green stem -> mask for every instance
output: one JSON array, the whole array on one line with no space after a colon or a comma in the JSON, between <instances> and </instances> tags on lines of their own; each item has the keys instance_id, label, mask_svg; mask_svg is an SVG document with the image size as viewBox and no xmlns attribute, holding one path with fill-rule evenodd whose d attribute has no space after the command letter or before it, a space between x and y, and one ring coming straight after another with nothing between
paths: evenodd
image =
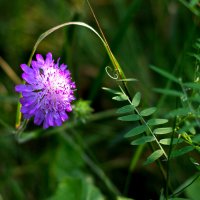
<instances>
[{"instance_id":1,"label":"green stem","mask_svg":"<svg viewBox=\"0 0 200 200\"><path fill-rule=\"evenodd\" d=\"M145 124L152 135L154 137L157 144L162 151L164 156L165 156L166 160L168 160L168 157L165 151L160 144L153 132L149 126L146 122L144 118L140 115L139 111L136 108L134 109L137 114L141 117L141 120L139 122L141 126L144 123ZM159 158L156 162L160 170L162 175L163 175L164 180L168 179L167 178L167 176L163 166ZM150 147L154 153L155 149L152 143L150 143ZM131 100L129 99L131 98L128 98L128 102L131 104L132 104ZM121 91L126 95L124 92L120 86ZM146 135L148 134L146 131Z\"/></svg>"},{"instance_id":2,"label":"green stem","mask_svg":"<svg viewBox=\"0 0 200 200\"><path fill-rule=\"evenodd\" d=\"M67 121L69 122L63 124L62 126L53 128L51 129L45 130L41 129L35 130L32 132L21 132L21 134L17 134L17 139L19 143L24 143L32 139L36 139L40 137L40 136L47 137L57 133L60 132L72 129L82 124L80 120L76 121L72 121L74 122ZM117 116L116 111L115 109L111 109L113 110L109 110L97 113L92 115L87 121L87 123L88 123L100 120L105 119L112 117L116 117Z\"/></svg>"}]
</instances>

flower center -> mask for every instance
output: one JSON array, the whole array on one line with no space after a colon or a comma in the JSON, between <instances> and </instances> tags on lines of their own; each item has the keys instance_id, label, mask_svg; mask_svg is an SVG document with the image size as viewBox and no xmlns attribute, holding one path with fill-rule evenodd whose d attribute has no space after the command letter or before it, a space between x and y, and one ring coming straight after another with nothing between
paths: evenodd
<instances>
[{"instance_id":1,"label":"flower center","mask_svg":"<svg viewBox=\"0 0 200 200\"><path fill-rule=\"evenodd\" d=\"M68 82L66 81L68 80L65 76L59 69L52 67L49 68L44 70L43 73L40 74L41 86L42 84L43 88L40 98L41 104L42 109L46 110L49 109L53 111L54 110L55 111L61 108L65 108L67 103L68 103L67 99L69 99L70 93L70 86Z\"/></svg>"}]
</instances>

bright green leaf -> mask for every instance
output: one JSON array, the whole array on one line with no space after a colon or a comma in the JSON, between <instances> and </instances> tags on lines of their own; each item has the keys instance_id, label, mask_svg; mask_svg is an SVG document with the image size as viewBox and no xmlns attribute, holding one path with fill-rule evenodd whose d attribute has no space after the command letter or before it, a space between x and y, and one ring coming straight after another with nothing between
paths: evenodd
<instances>
[{"instance_id":1,"label":"bright green leaf","mask_svg":"<svg viewBox=\"0 0 200 200\"><path fill-rule=\"evenodd\" d=\"M129 112L133 112L134 110L134 106L132 105L126 105L122 107L117 110L117 113L121 114Z\"/></svg>"},{"instance_id":2,"label":"bright green leaf","mask_svg":"<svg viewBox=\"0 0 200 200\"><path fill-rule=\"evenodd\" d=\"M174 130L170 127L167 127L163 128L158 128L154 130L154 134L167 134L173 131Z\"/></svg>"},{"instance_id":3,"label":"bright green leaf","mask_svg":"<svg viewBox=\"0 0 200 200\"><path fill-rule=\"evenodd\" d=\"M149 116L153 114L157 109L156 107L151 107L146 109L145 109L140 112L140 115L143 116Z\"/></svg>"},{"instance_id":4,"label":"bright green leaf","mask_svg":"<svg viewBox=\"0 0 200 200\"><path fill-rule=\"evenodd\" d=\"M163 155L163 151L159 149L159 150L154 151L147 159L144 164L145 165L152 163L162 156Z\"/></svg>"},{"instance_id":5,"label":"bright green leaf","mask_svg":"<svg viewBox=\"0 0 200 200\"><path fill-rule=\"evenodd\" d=\"M145 143L154 141L156 139L152 136L144 136L131 142L131 145L138 145L145 144Z\"/></svg>"},{"instance_id":6,"label":"bright green leaf","mask_svg":"<svg viewBox=\"0 0 200 200\"><path fill-rule=\"evenodd\" d=\"M162 139L158 142L161 144L166 145L170 145L172 141L172 143L172 145L183 142L183 140L182 139L174 138L173 139L173 140L170 139L172 138L165 138L163 139Z\"/></svg>"},{"instance_id":7,"label":"bright green leaf","mask_svg":"<svg viewBox=\"0 0 200 200\"><path fill-rule=\"evenodd\" d=\"M151 126L164 124L168 122L168 120L166 119L152 119L148 120L147 124Z\"/></svg>"},{"instance_id":8,"label":"bright green leaf","mask_svg":"<svg viewBox=\"0 0 200 200\"><path fill-rule=\"evenodd\" d=\"M140 120L140 116L136 114L133 114L124 116L118 118L118 120L125 121L136 121Z\"/></svg>"},{"instance_id":9,"label":"bright green leaf","mask_svg":"<svg viewBox=\"0 0 200 200\"><path fill-rule=\"evenodd\" d=\"M125 135L126 138L135 136L140 134L146 131L147 130L147 126L145 125L141 125L132 129L127 133Z\"/></svg>"},{"instance_id":10,"label":"bright green leaf","mask_svg":"<svg viewBox=\"0 0 200 200\"><path fill-rule=\"evenodd\" d=\"M118 101L124 101L128 99L128 97L126 95L122 94L121 95L113 97L112 99Z\"/></svg>"},{"instance_id":11,"label":"bright green leaf","mask_svg":"<svg viewBox=\"0 0 200 200\"><path fill-rule=\"evenodd\" d=\"M139 92L137 92L133 98L132 100L132 104L135 108L136 107L140 104L141 98L141 93Z\"/></svg>"}]
</instances>

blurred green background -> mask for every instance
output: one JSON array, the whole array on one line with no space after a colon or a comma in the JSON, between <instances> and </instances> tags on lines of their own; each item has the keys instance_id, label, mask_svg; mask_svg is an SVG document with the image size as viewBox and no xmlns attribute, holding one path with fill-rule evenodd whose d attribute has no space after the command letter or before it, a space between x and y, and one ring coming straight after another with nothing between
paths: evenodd
<instances>
[{"instance_id":1,"label":"blurred green background","mask_svg":"<svg viewBox=\"0 0 200 200\"><path fill-rule=\"evenodd\" d=\"M91 115L85 114L89 119L78 121L71 120L62 127L43 131L30 122L24 134L31 139L22 143L18 143L13 133L18 97L14 90L14 86L18 83L18 79L5 70L9 65L20 78L21 73L20 64L27 63L33 47L40 34L59 24L70 21L82 21L98 29L86 2L81 0L46 0L42 1L36 0L16 0L10 1L0 0L0 128L0 199L7 200L17 199L21 200L60 199L72 200L87 199L114 199L113 194L117 193L135 199L158 199L163 183L161 176L155 164L144 167L142 163L150 152L147 147L136 168L130 175L130 182L125 190L131 157L135 151L135 147L129 145L129 141L122 136L130 128L130 124L125 124L116 120L115 108L119 107L123 104L112 101L111 95L101 89L103 87L117 88L116 83L107 76L104 68L110 64L104 49L98 38L85 28L77 27L63 28L48 36L39 46L37 52L44 55L48 52L52 52L55 59L61 56L61 62L67 63L77 85L76 98L90 101L93 112ZM128 78L137 78L139 82L128 84L132 93L139 91L143 94L143 104L149 106L156 106L160 96L151 90L155 87L165 87L167 81L150 70L150 64L158 66L187 80L192 80L195 68L195 60L188 54L194 51L193 45L199 37L200 29L199 13L200 8L198 4L188 7L182 1L172 0L93 0L91 3L110 46ZM173 183L175 188L187 179L194 173L194 169L189 165L187 158L182 158L173 164L174 169L172 174L174 178ZM166 112L174 106L174 102L165 100L161 112Z\"/></svg>"}]
</instances>

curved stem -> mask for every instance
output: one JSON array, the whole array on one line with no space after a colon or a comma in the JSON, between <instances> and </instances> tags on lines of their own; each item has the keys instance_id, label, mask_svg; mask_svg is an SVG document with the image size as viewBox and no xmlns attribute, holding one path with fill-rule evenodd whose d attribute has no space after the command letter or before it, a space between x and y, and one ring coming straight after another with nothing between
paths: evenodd
<instances>
[{"instance_id":1,"label":"curved stem","mask_svg":"<svg viewBox=\"0 0 200 200\"><path fill-rule=\"evenodd\" d=\"M111 50L106 40L105 41L105 37L101 37L101 36L94 28L83 22L75 21L73 22L67 22L54 27L48 30L42 34L40 35L35 44L32 51L27 65L30 66L33 56L35 53L40 43L49 35L59 29L64 27L74 25L84 27L90 30L94 33L96 34L103 44L113 65L118 74L121 79L125 79L126 78L118 62L111 51ZM19 102L17 107L16 122L16 128L19 129L20 129L22 115L20 111L21 105ZM127 90L126 84L123 82L125 89Z\"/></svg>"}]
</instances>

